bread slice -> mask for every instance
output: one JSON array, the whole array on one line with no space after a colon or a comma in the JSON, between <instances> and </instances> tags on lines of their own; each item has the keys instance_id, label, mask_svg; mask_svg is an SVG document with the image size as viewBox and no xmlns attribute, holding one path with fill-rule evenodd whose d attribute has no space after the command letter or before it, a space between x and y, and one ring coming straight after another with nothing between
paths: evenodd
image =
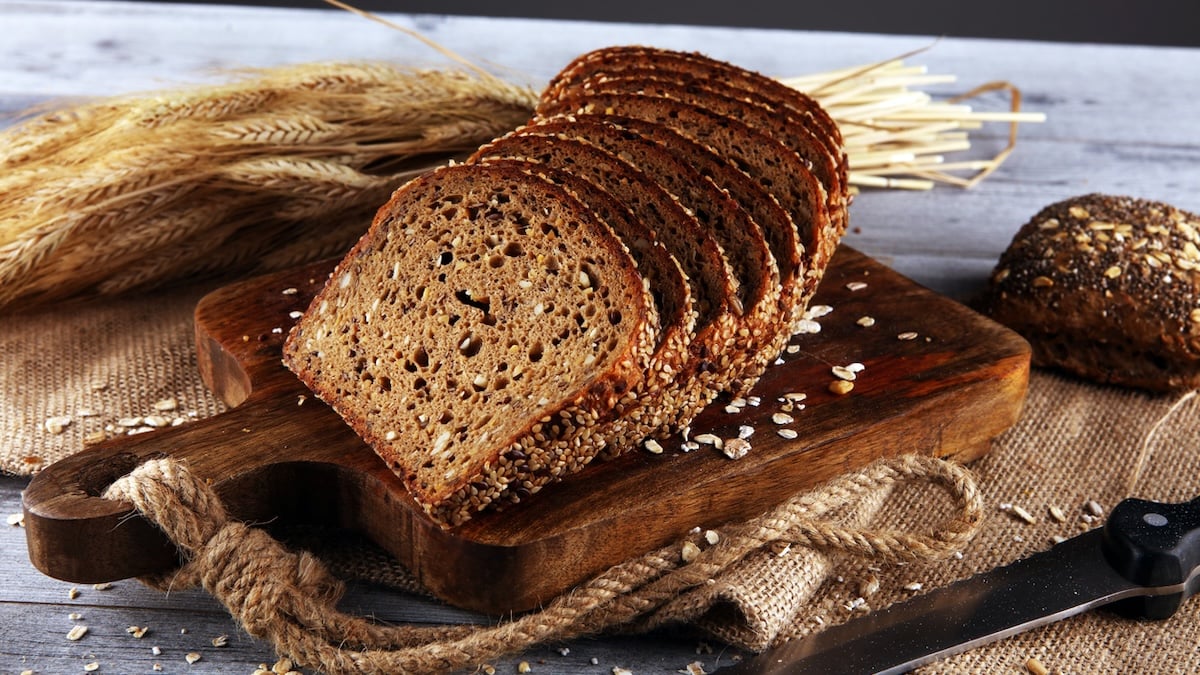
<instances>
[{"instance_id":1,"label":"bread slice","mask_svg":"<svg viewBox=\"0 0 1200 675\"><path fill-rule=\"evenodd\" d=\"M679 366L686 358L696 316L688 280L678 262L641 220L636 219L630 209L603 189L578 176L532 160L514 159L486 159L490 166L510 166L546 179L565 189L595 212L625 245L643 277L653 300L658 320L656 345L650 357L646 376L630 398L635 403L673 383ZM619 402L614 412L617 417L627 417L626 402Z\"/></svg>"},{"instance_id":2,"label":"bread slice","mask_svg":"<svg viewBox=\"0 0 1200 675\"><path fill-rule=\"evenodd\" d=\"M786 109L771 109L754 101L750 92L736 98L717 92L709 81L693 80L689 74L675 76L669 71L656 68L645 68L649 75L638 75L639 70L623 71L618 75L586 80L578 87L564 91L564 96L576 91L580 96L593 96L600 93L639 93L679 100L737 120L776 139L795 152L810 170L794 177L807 185L806 190L814 194L820 192L814 183L819 182L826 198L825 204L815 203L807 212L795 213L796 224L801 228L800 236L815 257L809 264L809 270L822 271L848 225L846 206L848 196L833 152L810 126L795 113ZM541 110L551 110L552 106L542 104Z\"/></svg>"},{"instance_id":3,"label":"bread slice","mask_svg":"<svg viewBox=\"0 0 1200 675\"><path fill-rule=\"evenodd\" d=\"M380 209L369 230L341 262L287 338L283 361L318 396L329 403L404 481L415 498L436 522L454 526L500 498L515 499L586 463L602 444L590 436L597 423L609 419L614 405L641 382L655 344L653 303L635 263L622 243L594 213L560 186L522 170L484 165L444 167L408 182Z\"/></svg>"},{"instance_id":4,"label":"bread slice","mask_svg":"<svg viewBox=\"0 0 1200 675\"><path fill-rule=\"evenodd\" d=\"M653 409L643 409L640 415L657 417L649 426L668 431L688 423L726 386L730 373L728 352L740 327L740 312L736 310L738 284L721 248L711 233L700 226L694 217L654 180L630 163L592 144L565 136L526 134L522 128L480 148L469 161L506 157L524 159L542 163L586 179L606 191L631 209L635 217L652 226L658 239L679 263L689 282L696 311L695 325L686 359L679 364L675 386L664 391L661 403Z\"/></svg>"},{"instance_id":5,"label":"bread slice","mask_svg":"<svg viewBox=\"0 0 1200 675\"><path fill-rule=\"evenodd\" d=\"M647 122L637 131L605 121L604 116L585 116L539 119L520 131L527 134L562 134L583 139L615 154L628 157L702 217L702 223L711 228L741 280L743 314L741 338L733 347L744 352L744 358L732 366L738 373L729 388L733 395L742 395L755 383L768 363L775 359L783 345L776 338L789 335L780 297L785 286L770 240L749 209L751 199L768 199L759 188L749 195L732 190L739 177L755 185L746 175L705 148L660 125ZM778 227L784 236L791 235L794 254L794 229L785 213L783 220L766 223L773 230ZM645 136L654 132L661 129L662 142ZM723 194L717 202L710 185L719 187ZM722 209L731 205L739 207L728 212ZM672 136L679 141L669 146ZM710 172L699 170L703 164Z\"/></svg>"}]
</instances>

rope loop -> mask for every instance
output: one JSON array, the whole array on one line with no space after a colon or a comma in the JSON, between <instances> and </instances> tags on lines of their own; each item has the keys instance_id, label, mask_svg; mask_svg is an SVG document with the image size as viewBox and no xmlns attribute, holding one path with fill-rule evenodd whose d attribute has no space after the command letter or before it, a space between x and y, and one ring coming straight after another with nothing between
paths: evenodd
<instances>
[{"instance_id":1,"label":"rope loop","mask_svg":"<svg viewBox=\"0 0 1200 675\"><path fill-rule=\"evenodd\" d=\"M684 560L681 545L668 546L622 563L552 601L543 609L494 626L386 626L344 613L335 608L344 588L311 553L290 551L264 531L231 520L213 489L179 461L168 458L149 460L109 487L104 497L128 501L177 545L187 560L181 569L169 575L142 579L159 588L201 585L219 600L251 635L271 641L279 653L300 664L332 674L433 672L460 669L543 642L567 640L634 623L688 590L711 581L753 553L780 541L824 551L844 552L886 561L938 560L959 551L977 531L983 517L982 499L971 474L956 463L924 456L908 455L879 461L791 499L764 515L723 529L719 542ZM921 480L941 488L955 501L955 512L930 534L843 527L832 516L877 491Z\"/></svg>"}]
</instances>

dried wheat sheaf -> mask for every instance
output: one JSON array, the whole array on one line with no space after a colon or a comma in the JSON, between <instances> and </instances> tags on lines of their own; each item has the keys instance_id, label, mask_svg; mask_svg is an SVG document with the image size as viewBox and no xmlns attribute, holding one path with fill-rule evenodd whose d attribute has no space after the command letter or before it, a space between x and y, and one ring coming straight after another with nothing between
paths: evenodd
<instances>
[{"instance_id":1,"label":"dried wheat sheaf","mask_svg":"<svg viewBox=\"0 0 1200 675\"><path fill-rule=\"evenodd\" d=\"M494 77L460 70L412 70L381 63L318 63L250 71L231 83L112 98L33 116L0 135L0 306L49 301L86 293L112 294L191 278L272 271L344 252L365 231L375 211L401 183L421 171L466 152L528 120L537 93Z\"/></svg>"}]
</instances>

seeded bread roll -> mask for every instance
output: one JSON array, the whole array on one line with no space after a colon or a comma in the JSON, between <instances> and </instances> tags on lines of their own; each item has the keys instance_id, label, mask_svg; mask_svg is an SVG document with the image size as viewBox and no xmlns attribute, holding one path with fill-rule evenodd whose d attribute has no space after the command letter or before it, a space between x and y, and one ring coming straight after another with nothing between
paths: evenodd
<instances>
[{"instance_id":1,"label":"seeded bread roll","mask_svg":"<svg viewBox=\"0 0 1200 675\"><path fill-rule=\"evenodd\" d=\"M283 360L313 392L332 406L399 476L435 521L455 525L496 499L519 497L588 462L603 443L590 435L597 422L609 419L614 405L642 380L656 341L652 300L628 251L592 211L559 185L514 168L481 165L445 167L409 182L379 211L370 229L343 260L287 338Z\"/></svg>"},{"instance_id":2,"label":"seeded bread roll","mask_svg":"<svg viewBox=\"0 0 1200 675\"><path fill-rule=\"evenodd\" d=\"M1059 368L1091 380L1157 391L1192 389L1200 384L1200 217L1163 203L1129 197L1089 194L1049 205L1019 230L995 268L982 307L985 312L1030 340L1035 365Z\"/></svg>"}]
</instances>

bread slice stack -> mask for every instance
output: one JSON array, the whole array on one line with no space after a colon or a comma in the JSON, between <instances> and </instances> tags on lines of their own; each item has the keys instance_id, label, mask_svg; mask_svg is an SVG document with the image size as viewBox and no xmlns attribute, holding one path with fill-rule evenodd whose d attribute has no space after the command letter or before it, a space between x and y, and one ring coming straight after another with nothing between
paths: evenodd
<instances>
[{"instance_id":1,"label":"bread slice stack","mask_svg":"<svg viewBox=\"0 0 1200 675\"><path fill-rule=\"evenodd\" d=\"M482 509L520 501L547 484L578 471L598 457L611 458L685 428L700 411L720 395L744 395L780 353L805 309L847 225L846 163L837 127L815 101L769 78L698 54L635 46L605 48L580 56L553 78L530 123L478 149L469 159L431 172L398 189L289 334L283 361L387 462L434 521L446 527L461 524Z\"/></svg>"}]
</instances>

